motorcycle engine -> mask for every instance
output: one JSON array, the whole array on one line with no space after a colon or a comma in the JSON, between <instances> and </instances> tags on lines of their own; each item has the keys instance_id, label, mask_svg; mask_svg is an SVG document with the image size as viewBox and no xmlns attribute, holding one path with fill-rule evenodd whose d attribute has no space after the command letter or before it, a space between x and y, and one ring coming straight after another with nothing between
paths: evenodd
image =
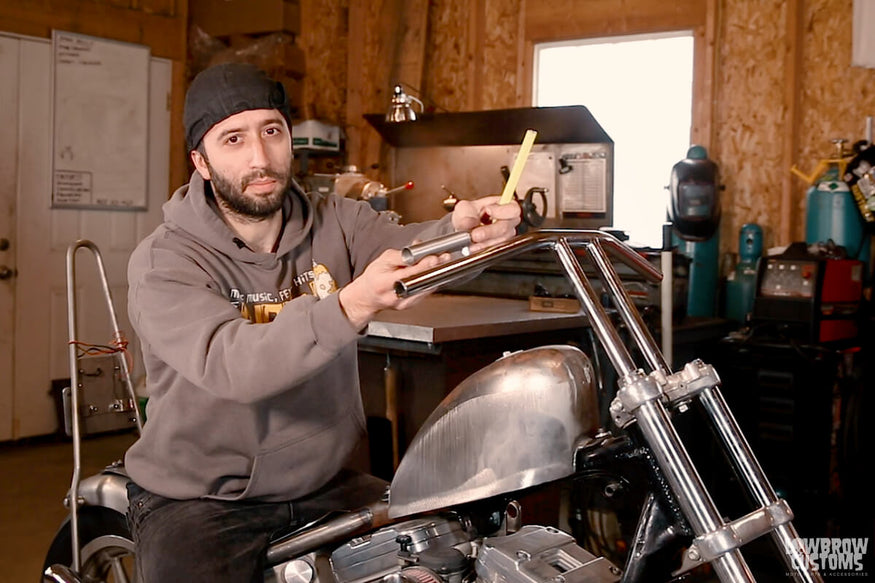
<instances>
[{"instance_id":1,"label":"motorcycle engine","mask_svg":"<svg viewBox=\"0 0 875 583\"><path fill-rule=\"evenodd\" d=\"M620 571L604 558L595 556L577 545L571 536L555 528L531 525L524 526L512 534L479 538L455 515L441 516L436 515L410 520L386 527L364 536L355 538L335 549L325 562L312 555L297 559L275 569L276 581L283 583L608 583L620 581Z\"/></svg>"},{"instance_id":2,"label":"motorcycle engine","mask_svg":"<svg viewBox=\"0 0 875 583\"><path fill-rule=\"evenodd\" d=\"M435 515L407 521L381 529L365 537L357 538L334 550L330 559L333 573L338 583L368 583L384 580L384 583L460 583L470 569L470 556L476 553L475 543L461 522L454 516L439 516Z\"/></svg>"}]
</instances>

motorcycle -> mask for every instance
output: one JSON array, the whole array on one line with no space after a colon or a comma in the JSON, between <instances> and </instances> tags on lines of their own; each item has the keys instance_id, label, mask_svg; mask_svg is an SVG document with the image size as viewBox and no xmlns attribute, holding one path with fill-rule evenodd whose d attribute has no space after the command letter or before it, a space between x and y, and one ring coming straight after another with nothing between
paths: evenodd
<instances>
[{"instance_id":1,"label":"motorcycle","mask_svg":"<svg viewBox=\"0 0 875 583\"><path fill-rule=\"evenodd\" d=\"M764 535L771 536L786 575L801 583L823 580L798 539L790 506L775 493L719 390L720 379L714 367L696 359L673 372L613 267L617 260L654 282L662 275L635 251L606 232L556 229L530 231L502 244L460 258L396 283L396 293L404 298L473 277L490 265L525 252L552 252L579 300L597 344L615 370L617 389L607 409L613 425L610 430L601 423L596 357L572 345L550 345L507 354L465 379L433 411L409 445L383 498L359 510L332 515L273 541L267 551L266 583L593 583L676 580L700 575L725 582L751 582L757 579L740 549ZM134 546L125 521L127 506L125 469L117 463L71 487L71 515L54 540L45 560L44 582L132 581ZM719 511L675 425L695 405L700 410L755 507L741 517L728 521ZM622 493L634 492L633 525L623 552L595 554L586 515L617 503ZM567 532L553 525L525 524L521 502L529 492L558 484L571 484ZM581 262L588 262L613 306L607 310ZM601 496L597 509L587 506L592 499L580 493L592 482ZM627 348L623 338L631 337L634 350Z\"/></svg>"}]
</instances>

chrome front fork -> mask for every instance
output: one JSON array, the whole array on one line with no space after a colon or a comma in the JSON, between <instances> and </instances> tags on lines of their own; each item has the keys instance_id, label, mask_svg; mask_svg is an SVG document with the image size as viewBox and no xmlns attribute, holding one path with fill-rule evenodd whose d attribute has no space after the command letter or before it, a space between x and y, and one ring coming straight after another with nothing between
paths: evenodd
<instances>
[{"instance_id":1,"label":"chrome front fork","mask_svg":"<svg viewBox=\"0 0 875 583\"><path fill-rule=\"evenodd\" d=\"M494 263L529 250L548 249L554 251L587 316L594 332L618 374L618 392L610 407L613 419L620 428L637 422L695 535L694 541L686 554L682 572L705 562L710 562L723 582L746 582L755 580L739 548L757 537L769 533L778 545L789 572L797 582L821 582L821 577L809 559L792 524L792 512L784 501L777 497L719 391L720 379L712 367L696 359L674 373L627 293L609 258L608 253L648 279L658 281L661 275L635 251L605 232L565 229L543 229L521 235L509 241L397 282L395 290L402 297L435 289L470 276ZM700 401L746 487L759 507L743 517L727 522L722 518L671 421L670 409L684 410L694 398ZM574 251L574 247L583 248L587 259L593 264L650 371L646 373L636 365L590 283Z\"/></svg>"},{"instance_id":2,"label":"chrome front fork","mask_svg":"<svg viewBox=\"0 0 875 583\"><path fill-rule=\"evenodd\" d=\"M561 237L553 247L580 301L585 308L593 328L619 375L618 393L611 405L611 414L618 426L623 427L633 422L637 423L675 495L680 507L696 536L685 557L684 570L709 561L722 582L756 581L739 549L748 542L768 532L781 550L789 573L799 582L818 582L822 579L805 554L804 545L795 544L799 537L792 523L793 515L788 505L776 495L719 391L720 380L713 368L698 360L689 363L680 371L673 373L624 288L599 238L592 239L584 246L588 258L599 272L605 287L611 295L622 319L651 369L648 374L637 368L589 282L569 242ZM693 398L700 401L746 487L760 507L744 516L728 522L723 520L671 421L668 408L684 409ZM626 247L611 246L614 252L629 252Z\"/></svg>"}]
</instances>

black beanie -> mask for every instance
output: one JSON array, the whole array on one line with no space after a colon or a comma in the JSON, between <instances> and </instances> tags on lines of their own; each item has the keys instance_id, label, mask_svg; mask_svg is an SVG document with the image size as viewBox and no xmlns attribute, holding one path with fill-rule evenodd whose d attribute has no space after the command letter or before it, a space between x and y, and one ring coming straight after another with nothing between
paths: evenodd
<instances>
[{"instance_id":1,"label":"black beanie","mask_svg":"<svg viewBox=\"0 0 875 583\"><path fill-rule=\"evenodd\" d=\"M183 119L186 139L189 150L196 149L205 134L216 124L230 116L247 110L264 109L277 109L284 116L291 129L289 104L282 84L269 78L263 71L248 63L225 63L205 69L196 76L189 87L185 101Z\"/></svg>"}]
</instances>

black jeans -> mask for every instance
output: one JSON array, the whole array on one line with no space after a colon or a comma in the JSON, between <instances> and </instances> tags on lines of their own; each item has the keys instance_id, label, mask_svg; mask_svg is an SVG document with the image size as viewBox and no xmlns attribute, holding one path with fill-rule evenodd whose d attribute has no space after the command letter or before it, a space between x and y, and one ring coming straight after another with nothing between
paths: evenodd
<instances>
[{"instance_id":1,"label":"black jeans","mask_svg":"<svg viewBox=\"0 0 875 583\"><path fill-rule=\"evenodd\" d=\"M145 490L132 482L128 486L129 509L128 520L135 540L137 579L140 583L191 583L200 581L238 583L263 581L266 551L269 543L275 536L306 524L331 511L356 509L379 499L385 490L386 483L372 476L344 471L323 488L305 498L288 502L231 502L206 499L176 500L165 498Z\"/></svg>"}]
</instances>

